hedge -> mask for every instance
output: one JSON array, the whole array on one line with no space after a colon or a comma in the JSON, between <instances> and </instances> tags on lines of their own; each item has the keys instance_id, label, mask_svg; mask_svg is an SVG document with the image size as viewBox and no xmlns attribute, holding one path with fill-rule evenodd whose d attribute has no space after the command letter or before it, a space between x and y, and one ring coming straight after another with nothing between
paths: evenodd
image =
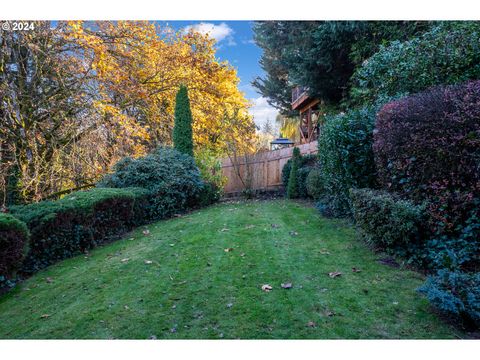
<instances>
[{"instance_id":1,"label":"hedge","mask_svg":"<svg viewBox=\"0 0 480 360\"><path fill-rule=\"evenodd\" d=\"M460 85L440 86L386 104L378 113L373 147L380 185L388 191L398 192L403 196L418 202L427 199L430 203L429 211L431 228L435 233L453 235L457 233L457 227L465 222L472 210L477 207L474 202L480 198L480 81L473 81Z\"/></svg>"},{"instance_id":2,"label":"hedge","mask_svg":"<svg viewBox=\"0 0 480 360\"><path fill-rule=\"evenodd\" d=\"M11 279L15 276L16 271L20 268L28 247L29 232L25 223L8 214L0 213L0 288Z\"/></svg>"},{"instance_id":3,"label":"hedge","mask_svg":"<svg viewBox=\"0 0 480 360\"><path fill-rule=\"evenodd\" d=\"M139 188L119 189L98 188L93 190L75 192L57 201L45 201L22 206L15 206L10 209L13 215L26 224L30 231L30 244L28 253L22 265L21 272L28 274L33 273L60 260L73 256L107 242L113 238L119 236L135 227L148 221L149 197L148 191Z\"/></svg>"},{"instance_id":4,"label":"hedge","mask_svg":"<svg viewBox=\"0 0 480 360\"><path fill-rule=\"evenodd\" d=\"M422 224L425 218L425 210L424 206L414 204L407 200L402 200L398 196L382 191L367 189L351 189L351 194L353 214L357 228L365 241L376 248L404 256L408 256L409 249L418 247L424 239Z\"/></svg>"},{"instance_id":5,"label":"hedge","mask_svg":"<svg viewBox=\"0 0 480 360\"><path fill-rule=\"evenodd\" d=\"M350 188L376 187L376 172L372 148L373 138L373 130L375 119L375 110L372 106L360 109L356 109L327 118L318 141L318 151L323 197L318 206L323 214L329 216L351 216L351 203L349 193Z\"/></svg>"}]
</instances>

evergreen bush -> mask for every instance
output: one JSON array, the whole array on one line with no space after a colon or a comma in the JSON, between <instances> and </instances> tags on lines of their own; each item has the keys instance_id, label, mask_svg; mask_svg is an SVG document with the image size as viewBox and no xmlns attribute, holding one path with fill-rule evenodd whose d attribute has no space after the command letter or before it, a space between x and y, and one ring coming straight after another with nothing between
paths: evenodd
<instances>
[{"instance_id":1,"label":"evergreen bush","mask_svg":"<svg viewBox=\"0 0 480 360\"><path fill-rule=\"evenodd\" d=\"M176 97L175 112L175 120L173 132L173 141L175 149L187 155L193 156L192 122L192 117L188 95L187 86L181 85Z\"/></svg>"},{"instance_id":2,"label":"evergreen bush","mask_svg":"<svg viewBox=\"0 0 480 360\"><path fill-rule=\"evenodd\" d=\"M299 196L298 182L297 173L299 168L299 164L301 156L300 151L296 146L293 150L292 162L287 189L287 197L291 199L300 197Z\"/></svg>"}]
</instances>

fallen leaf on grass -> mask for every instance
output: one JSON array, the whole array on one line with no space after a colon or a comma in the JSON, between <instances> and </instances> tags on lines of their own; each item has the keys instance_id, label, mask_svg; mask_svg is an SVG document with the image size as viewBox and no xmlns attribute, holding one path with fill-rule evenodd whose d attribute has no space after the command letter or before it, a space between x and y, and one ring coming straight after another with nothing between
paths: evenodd
<instances>
[{"instance_id":1,"label":"fallen leaf on grass","mask_svg":"<svg viewBox=\"0 0 480 360\"><path fill-rule=\"evenodd\" d=\"M337 271L333 272L328 273L329 277L334 278L335 278L342 275L342 273Z\"/></svg>"},{"instance_id":2,"label":"fallen leaf on grass","mask_svg":"<svg viewBox=\"0 0 480 360\"><path fill-rule=\"evenodd\" d=\"M361 272L361 270L355 267L352 267L352 272L357 273L357 272Z\"/></svg>"},{"instance_id":3,"label":"fallen leaf on grass","mask_svg":"<svg viewBox=\"0 0 480 360\"><path fill-rule=\"evenodd\" d=\"M319 252L320 254L325 255L330 255L330 252L325 249L321 249Z\"/></svg>"},{"instance_id":4,"label":"fallen leaf on grass","mask_svg":"<svg viewBox=\"0 0 480 360\"><path fill-rule=\"evenodd\" d=\"M292 283L282 283L281 286L282 288L287 289L291 289L293 287Z\"/></svg>"},{"instance_id":5,"label":"fallen leaf on grass","mask_svg":"<svg viewBox=\"0 0 480 360\"><path fill-rule=\"evenodd\" d=\"M268 292L272 290L273 289L272 286L268 285L270 284L266 284L262 286L262 290L266 292Z\"/></svg>"},{"instance_id":6,"label":"fallen leaf on grass","mask_svg":"<svg viewBox=\"0 0 480 360\"><path fill-rule=\"evenodd\" d=\"M334 316L337 314L333 311L329 310L325 310L324 313L325 316L330 317Z\"/></svg>"},{"instance_id":7,"label":"fallen leaf on grass","mask_svg":"<svg viewBox=\"0 0 480 360\"><path fill-rule=\"evenodd\" d=\"M149 235L150 233L151 232L147 229L148 230L144 230L143 233L145 235Z\"/></svg>"},{"instance_id":8,"label":"fallen leaf on grass","mask_svg":"<svg viewBox=\"0 0 480 360\"><path fill-rule=\"evenodd\" d=\"M125 263L129 261L131 259L129 258L125 258L120 261L123 263Z\"/></svg>"},{"instance_id":9,"label":"fallen leaf on grass","mask_svg":"<svg viewBox=\"0 0 480 360\"><path fill-rule=\"evenodd\" d=\"M50 317L50 314L42 314L40 317L40 318L45 319Z\"/></svg>"},{"instance_id":10,"label":"fallen leaf on grass","mask_svg":"<svg viewBox=\"0 0 480 360\"><path fill-rule=\"evenodd\" d=\"M308 328L309 327L315 328L316 327L316 323L312 321L309 321L307 324Z\"/></svg>"},{"instance_id":11,"label":"fallen leaf on grass","mask_svg":"<svg viewBox=\"0 0 480 360\"><path fill-rule=\"evenodd\" d=\"M53 281L54 280L50 277L47 277L46 280L47 283L52 283Z\"/></svg>"},{"instance_id":12,"label":"fallen leaf on grass","mask_svg":"<svg viewBox=\"0 0 480 360\"><path fill-rule=\"evenodd\" d=\"M230 252L234 250L233 248L227 248L223 250L226 252Z\"/></svg>"},{"instance_id":13,"label":"fallen leaf on grass","mask_svg":"<svg viewBox=\"0 0 480 360\"><path fill-rule=\"evenodd\" d=\"M125 310L129 310L130 309L128 305L125 305L124 308Z\"/></svg>"}]
</instances>

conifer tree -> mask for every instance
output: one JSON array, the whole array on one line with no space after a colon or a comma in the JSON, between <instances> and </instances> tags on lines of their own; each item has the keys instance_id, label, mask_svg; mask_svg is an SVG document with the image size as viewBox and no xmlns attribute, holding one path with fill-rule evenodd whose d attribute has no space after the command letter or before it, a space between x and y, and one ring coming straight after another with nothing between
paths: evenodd
<instances>
[{"instance_id":1,"label":"conifer tree","mask_svg":"<svg viewBox=\"0 0 480 360\"><path fill-rule=\"evenodd\" d=\"M299 148L295 147L293 150L292 164L290 172L289 177L287 188L287 197L291 199L294 198L298 198L299 194L298 187L297 175L299 164L300 158L301 156Z\"/></svg>"},{"instance_id":2,"label":"conifer tree","mask_svg":"<svg viewBox=\"0 0 480 360\"><path fill-rule=\"evenodd\" d=\"M176 96L175 113L175 119L173 135L174 148L183 153L193 156L192 122L192 117L188 95L187 87L182 84Z\"/></svg>"}]
</instances>

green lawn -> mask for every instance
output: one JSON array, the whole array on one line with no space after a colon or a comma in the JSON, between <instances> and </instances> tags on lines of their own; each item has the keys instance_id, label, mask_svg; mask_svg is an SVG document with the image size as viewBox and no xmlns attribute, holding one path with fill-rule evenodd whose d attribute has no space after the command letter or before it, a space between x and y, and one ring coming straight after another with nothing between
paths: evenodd
<instances>
[{"instance_id":1,"label":"green lawn","mask_svg":"<svg viewBox=\"0 0 480 360\"><path fill-rule=\"evenodd\" d=\"M282 200L219 204L178 218L152 224L138 229L121 240L93 251L89 255L68 259L37 274L0 299L0 338L134 338L138 339L209 338L317 338L455 338L455 330L440 321L429 309L427 301L414 291L423 282L423 276L417 273L380 264L377 259L381 256L372 252L356 238L354 228L343 221L324 219L308 205ZM270 284L273 288L269 293L261 290L263 284ZM328 272L342 271L342 276L330 278ZM293 283L292 289L282 289L281 283ZM352 272L353 266L362 271Z\"/></svg>"}]
</instances>

